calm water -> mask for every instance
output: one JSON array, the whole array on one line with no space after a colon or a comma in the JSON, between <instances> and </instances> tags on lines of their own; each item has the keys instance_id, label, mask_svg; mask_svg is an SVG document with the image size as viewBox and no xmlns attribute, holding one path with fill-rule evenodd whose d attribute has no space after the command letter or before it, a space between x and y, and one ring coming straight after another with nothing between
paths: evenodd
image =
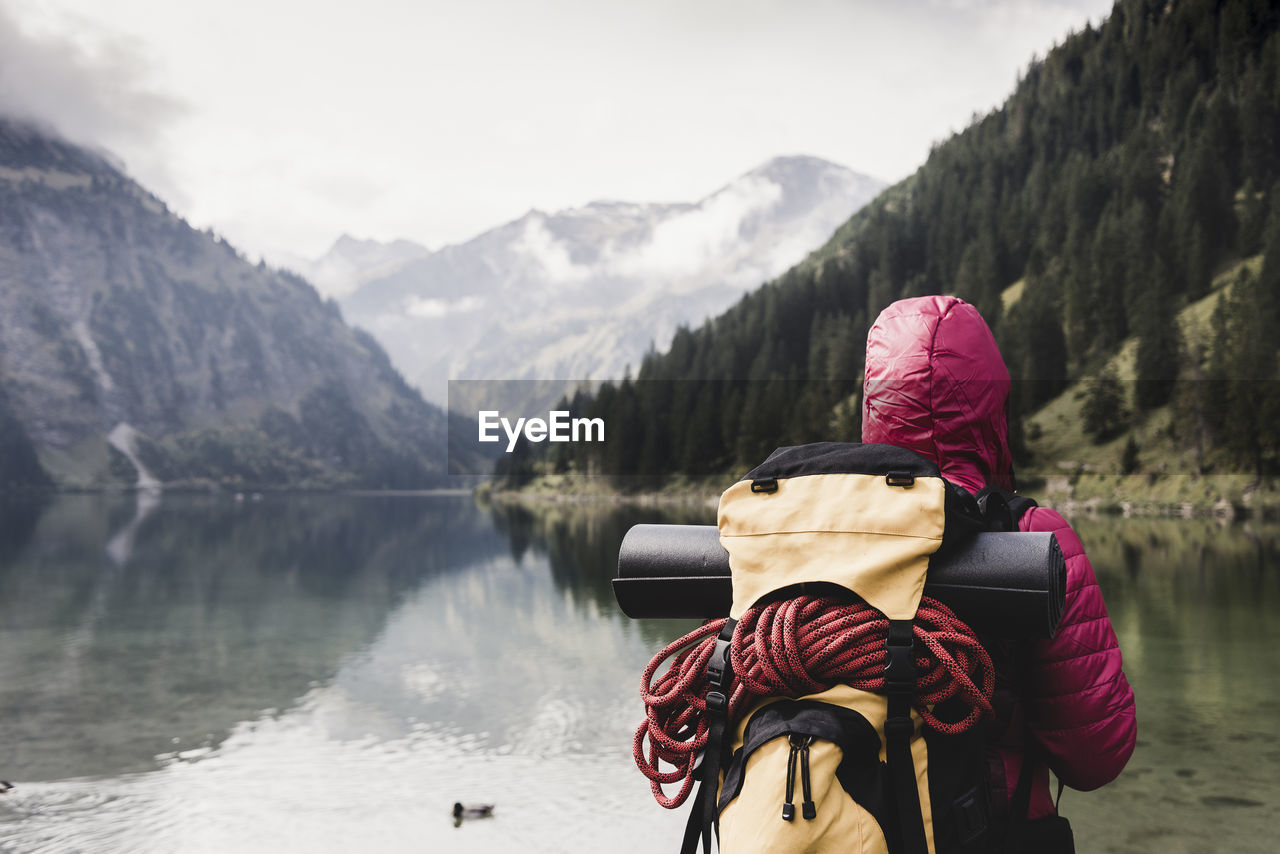
<instances>
[{"instance_id":1,"label":"calm water","mask_svg":"<svg viewBox=\"0 0 1280 854\"><path fill-rule=\"evenodd\" d=\"M334 852L677 851L684 815L659 809L630 758L630 737L642 714L637 692L639 674L653 653L688 624L631 622L616 611L608 583L622 532L639 521L711 522L705 513L559 508L537 513L480 509L470 497L170 497L140 504L131 497L66 496L40 507L0 505L0 775L18 787L0 800L0 852ZM1075 825L1081 851L1269 851L1280 810L1280 618L1280 531L1197 522L1085 521L1078 526L1095 560L1139 698L1140 746L1123 778L1098 793L1066 793L1062 806ZM495 802L497 817L454 827L447 811L455 800Z\"/></svg>"}]
</instances>

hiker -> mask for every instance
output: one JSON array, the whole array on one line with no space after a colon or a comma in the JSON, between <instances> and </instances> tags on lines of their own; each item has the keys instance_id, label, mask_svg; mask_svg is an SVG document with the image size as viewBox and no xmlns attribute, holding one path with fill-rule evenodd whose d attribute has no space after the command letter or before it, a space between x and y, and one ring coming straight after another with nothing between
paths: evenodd
<instances>
[{"instance_id":1,"label":"hiker","mask_svg":"<svg viewBox=\"0 0 1280 854\"><path fill-rule=\"evenodd\" d=\"M988 743L994 817L1008 816L1022 768L1033 771L1027 818L1040 819L1057 815L1047 771L1074 790L1093 790L1115 779L1128 761L1136 742L1135 700L1123 671L1118 643L1092 568L1076 533L1057 511L1033 506L1017 522L1022 531L1055 533L1065 558L1067 575L1065 611L1054 638L1016 644L988 643L998 673L994 721ZM1012 460L1008 442L1006 406L1010 389L1010 377L988 326L973 306L955 297L929 296L896 301L880 314L867 337L861 440L905 447L937 463L944 477L976 494L988 485L1014 490Z\"/></svg>"}]
</instances>

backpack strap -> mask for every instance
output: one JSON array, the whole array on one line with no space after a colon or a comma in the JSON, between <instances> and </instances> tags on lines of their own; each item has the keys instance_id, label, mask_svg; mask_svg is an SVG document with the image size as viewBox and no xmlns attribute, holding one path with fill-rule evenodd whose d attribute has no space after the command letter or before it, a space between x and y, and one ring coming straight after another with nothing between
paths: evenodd
<instances>
[{"instance_id":1,"label":"backpack strap","mask_svg":"<svg viewBox=\"0 0 1280 854\"><path fill-rule=\"evenodd\" d=\"M1025 822L1029 819L1030 797L1033 780L1039 766L1038 747L1034 744L1033 737L1028 733L1027 740L1017 784L1010 802L1009 811L1010 822Z\"/></svg>"},{"instance_id":2,"label":"backpack strap","mask_svg":"<svg viewBox=\"0 0 1280 854\"><path fill-rule=\"evenodd\" d=\"M1034 782L1041 765L1047 765L1043 748L1028 731L1028 740L1017 784L1012 797L1002 839L994 850L1003 854L1024 854L1029 851L1038 854L1071 854L1075 851L1074 838L1069 822L1057 812L1057 803L1060 799L1065 785L1059 777L1057 784L1057 797L1054 804L1054 814L1034 820L1030 819L1030 797Z\"/></svg>"},{"instance_id":3,"label":"backpack strap","mask_svg":"<svg viewBox=\"0 0 1280 854\"><path fill-rule=\"evenodd\" d=\"M886 760L901 836L903 854L927 854L928 849L911 746L914 724L911 718L911 703L916 691L916 669L914 659L913 620L890 620L887 639L887 663L885 673L885 689L887 697L887 716L884 724Z\"/></svg>"},{"instance_id":4,"label":"backpack strap","mask_svg":"<svg viewBox=\"0 0 1280 854\"><path fill-rule=\"evenodd\" d=\"M728 707L733 673L730 658L730 644L737 620L727 618L721 630L705 669L709 683L705 699L708 727L708 739L699 769L700 783L687 823L681 850L682 854L695 854L700 837L704 854L710 854L712 832L718 829L717 793L726 744L725 733L728 723Z\"/></svg>"},{"instance_id":5,"label":"backpack strap","mask_svg":"<svg viewBox=\"0 0 1280 854\"><path fill-rule=\"evenodd\" d=\"M987 530L998 531L1017 531L1019 521L1028 510L1038 505L1034 499L1015 493L993 485L988 485L978 492L975 497L982 516L986 522Z\"/></svg>"}]
</instances>

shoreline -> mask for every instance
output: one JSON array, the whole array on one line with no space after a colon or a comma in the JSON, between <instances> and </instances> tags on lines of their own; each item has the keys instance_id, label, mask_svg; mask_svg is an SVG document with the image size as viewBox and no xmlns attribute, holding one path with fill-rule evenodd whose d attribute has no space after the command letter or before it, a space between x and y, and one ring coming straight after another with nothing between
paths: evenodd
<instances>
[{"instance_id":1,"label":"shoreline","mask_svg":"<svg viewBox=\"0 0 1280 854\"><path fill-rule=\"evenodd\" d=\"M1214 518L1222 520L1280 521L1280 481L1239 474L1200 475L1178 474L1104 475L1077 471L1071 474L1031 474L1020 479L1020 491L1068 518L1083 516L1118 516L1126 518ZM651 478L621 487L603 476L543 475L516 486L498 484L492 480L473 485L405 490L386 490L346 487L216 487L183 483L155 486L121 485L5 490L6 499L82 494L147 495L253 497L289 495L336 495L416 497L472 495L479 502L530 507L597 504L624 507L694 507L715 510L722 492L734 483L729 477L679 480L660 485Z\"/></svg>"},{"instance_id":2,"label":"shoreline","mask_svg":"<svg viewBox=\"0 0 1280 854\"><path fill-rule=\"evenodd\" d=\"M1152 475L1035 475L1024 477L1019 490L1036 500L1040 506L1055 509L1067 518L1082 516L1120 516L1126 518L1214 518L1224 520L1280 520L1280 485L1270 480L1259 482L1250 475L1231 474L1194 476L1178 474ZM601 477L539 476L517 487L483 484L474 489L478 499L500 504L533 506L542 505L605 503L620 506L704 506L714 509L724 488L732 484L728 479L693 483L682 482L654 489L620 489Z\"/></svg>"}]
</instances>

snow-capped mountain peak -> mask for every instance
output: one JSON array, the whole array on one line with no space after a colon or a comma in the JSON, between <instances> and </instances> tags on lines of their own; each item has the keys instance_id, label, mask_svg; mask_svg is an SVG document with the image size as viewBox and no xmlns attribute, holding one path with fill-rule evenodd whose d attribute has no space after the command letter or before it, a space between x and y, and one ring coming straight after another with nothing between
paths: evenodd
<instances>
[{"instance_id":1,"label":"snow-capped mountain peak","mask_svg":"<svg viewBox=\"0 0 1280 854\"><path fill-rule=\"evenodd\" d=\"M695 324L729 306L745 292L779 275L829 238L836 228L881 190L884 183L815 157L789 156L768 161L699 201L661 204L605 200L551 213L536 210L463 243L403 263L385 276L371 276L340 300L346 318L377 335L401 371L432 400L444 401L445 379L568 379L620 377L627 364L637 366L650 345L665 348L678 325ZM334 254L348 260L364 249L335 246Z\"/></svg>"}]
</instances>

